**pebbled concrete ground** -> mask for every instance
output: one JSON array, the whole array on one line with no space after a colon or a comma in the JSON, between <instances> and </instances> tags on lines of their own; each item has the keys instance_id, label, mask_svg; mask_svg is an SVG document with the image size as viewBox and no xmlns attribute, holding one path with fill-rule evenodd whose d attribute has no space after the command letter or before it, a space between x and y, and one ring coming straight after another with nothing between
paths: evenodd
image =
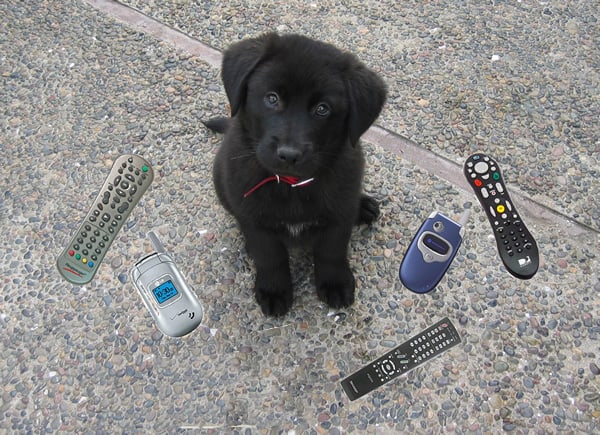
<instances>
[{"instance_id":1,"label":"pebbled concrete ground","mask_svg":"<svg viewBox=\"0 0 600 435\"><path fill-rule=\"evenodd\" d=\"M127 2L147 13L119 17L120 3L99 1L15 2L0 3L0 104L0 281L1 375L0 428L6 432L247 433L431 433L562 432L593 433L599 428L599 252L597 196L598 140L594 125L598 112L597 12L590 3L496 3L457 5L443 2L390 4L379 2L311 3L229 2L225 5L195 2ZM357 302L347 310L333 312L319 302L313 289L310 259L296 253L293 270L297 290L292 311L282 319L266 319L252 299L253 270L234 222L217 203L209 172L220 139L206 130L198 121L226 111L218 67L218 49L239 38L270 30L304 32L357 52L364 61L381 72L391 89L388 105L364 142L367 164L366 190L381 200L383 215L375 226L356 228L349 257L357 279ZM80 223L116 155L136 151L151 161L157 177L113 245L95 279L83 288L66 283L55 270L55 259ZM483 149L499 159L517 204L539 243L543 264L530 282L513 279L500 264L488 223L472 192L462 182L462 162L470 152ZM155 229L189 279L206 309L203 325L184 339L172 339L159 333L127 276L131 265L152 249L144 234ZM403 254L420 224L434 209L456 218L466 207L472 210L463 244L452 266L434 292L419 296L404 289L396 276ZM455 323L463 339L461 345L355 402L348 401L338 381L446 315Z\"/></svg>"}]
</instances>

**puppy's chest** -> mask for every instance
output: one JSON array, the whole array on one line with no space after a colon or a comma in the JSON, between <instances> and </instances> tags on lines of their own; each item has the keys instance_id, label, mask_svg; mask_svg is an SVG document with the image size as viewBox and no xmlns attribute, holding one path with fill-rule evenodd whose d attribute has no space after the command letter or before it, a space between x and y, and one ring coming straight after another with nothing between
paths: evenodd
<instances>
[{"instance_id":1,"label":"puppy's chest","mask_svg":"<svg viewBox=\"0 0 600 435\"><path fill-rule=\"evenodd\" d=\"M294 239L298 238L308 231L317 227L319 222L310 222L292 223L288 223L282 222L280 228L287 232L287 235Z\"/></svg>"},{"instance_id":2,"label":"puppy's chest","mask_svg":"<svg viewBox=\"0 0 600 435\"><path fill-rule=\"evenodd\" d=\"M328 220L327 213L323 208L320 201L315 198L302 195L290 195L285 201L277 200L270 202L268 206L262 204L260 216L257 223L278 233L294 240L299 240L304 238L316 230L325 226Z\"/></svg>"},{"instance_id":3,"label":"puppy's chest","mask_svg":"<svg viewBox=\"0 0 600 435\"><path fill-rule=\"evenodd\" d=\"M325 220L316 216L296 215L294 216L279 216L279 219L272 220L269 225L276 231L295 240L303 238L312 232L324 226Z\"/></svg>"}]
</instances>

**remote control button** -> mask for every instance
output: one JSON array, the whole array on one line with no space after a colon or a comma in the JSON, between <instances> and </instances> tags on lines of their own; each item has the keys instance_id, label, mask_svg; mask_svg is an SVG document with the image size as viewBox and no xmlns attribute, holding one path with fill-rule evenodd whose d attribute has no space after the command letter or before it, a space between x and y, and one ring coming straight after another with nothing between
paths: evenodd
<instances>
[{"instance_id":1,"label":"remote control button","mask_svg":"<svg viewBox=\"0 0 600 435\"><path fill-rule=\"evenodd\" d=\"M504 213L505 209L506 208L502 205L498 205L496 208L497 212L500 213Z\"/></svg>"},{"instance_id":2,"label":"remote control button","mask_svg":"<svg viewBox=\"0 0 600 435\"><path fill-rule=\"evenodd\" d=\"M68 254L70 255L68 256L74 256L75 254L74 250L69 250Z\"/></svg>"},{"instance_id":3,"label":"remote control button","mask_svg":"<svg viewBox=\"0 0 600 435\"><path fill-rule=\"evenodd\" d=\"M481 180L477 179L475 181L474 179L474 184L476 187L480 187L484 184L483 183Z\"/></svg>"},{"instance_id":4,"label":"remote control button","mask_svg":"<svg viewBox=\"0 0 600 435\"><path fill-rule=\"evenodd\" d=\"M489 167L487 163L485 162L479 162L474 165L474 170L479 174L484 174L488 171Z\"/></svg>"}]
</instances>

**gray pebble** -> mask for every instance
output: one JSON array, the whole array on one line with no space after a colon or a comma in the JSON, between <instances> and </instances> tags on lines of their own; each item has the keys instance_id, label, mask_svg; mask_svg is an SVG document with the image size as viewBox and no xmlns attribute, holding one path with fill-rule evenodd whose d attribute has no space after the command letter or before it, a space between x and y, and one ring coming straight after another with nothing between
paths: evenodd
<instances>
[{"instance_id":1,"label":"gray pebble","mask_svg":"<svg viewBox=\"0 0 600 435\"><path fill-rule=\"evenodd\" d=\"M509 368L508 364L502 361L496 361L494 364L494 370L499 373L504 372Z\"/></svg>"}]
</instances>

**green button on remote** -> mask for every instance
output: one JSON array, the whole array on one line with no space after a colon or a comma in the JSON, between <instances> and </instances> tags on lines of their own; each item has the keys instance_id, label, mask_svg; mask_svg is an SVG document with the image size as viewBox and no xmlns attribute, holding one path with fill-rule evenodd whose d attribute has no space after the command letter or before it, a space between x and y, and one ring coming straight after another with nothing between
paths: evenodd
<instances>
[{"instance_id":1,"label":"green button on remote","mask_svg":"<svg viewBox=\"0 0 600 435\"><path fill-rule=\"evenodd\" d=\"M73 238L59 256L57 260L57 266L60 273L67 281L80 285L86 284L92 280L110 246L131 212L153 180L153 172L149 162L137 155L120 155L115 161L110 172L85 218Z\"/></svg>"}]
</instances>

